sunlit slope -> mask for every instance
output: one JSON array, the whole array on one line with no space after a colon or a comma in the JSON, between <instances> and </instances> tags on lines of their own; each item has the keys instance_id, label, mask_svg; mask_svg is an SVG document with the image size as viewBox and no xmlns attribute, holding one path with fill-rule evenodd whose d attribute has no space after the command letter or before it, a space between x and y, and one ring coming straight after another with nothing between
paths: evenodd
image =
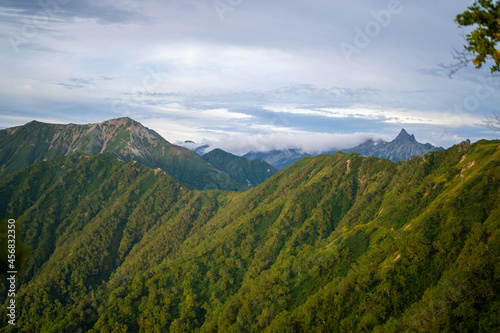
<instances>
[{"instance_id":1,"label":"sunlit slope","mask_svg":"<svg viewBox=\"0 0 500 333\"><path fill-rule=\"evenodd\" d=\"M61 157L76 153L85 154L112 153L124 161L136 161L150 168L160 168L178 180L190 186L200 189L218 188L228 190L238 190L244 187L234 181L227 173L216 170L213 166L206 162L197 154L185 148L171 144L155 132L127 117L109 120L98 124L72 125L49 124L33 121L23 126L0 130L0 177L23 168L37 162Z\"/></svg>"},{"instance_id":2,"label":"sunlit slope","mask_svg":"<svg viewBox=\"0 0 500 333\"><path fill-rule=\"evenodd\" d=\"M256 159L257 160L250 160L244 157L237 156L219 149L215 149L204 155L201 157L217 169L225 172L231 176L235 181L245 186L252 187L260 184L275 174L278 170L271 165L264 161Z\"/></svg>"},{"instance_id":3,"label":"sunlit slope","mask_svg":"<svg viewBox=\"0 0 500 333\"><path fill-rule=\"evenodd\" d=\"M412 331L493 331L499 328L500 252L499 231L500 215L500 141L482 141L471 146L466 142L449 149L395 164L389 161L340 153L306 158L283 170L259 186L243 193L188 190L167 175L149 170L137 164L118 162L114 156L74 157L38 164L0 180L2 201L0 213L21 215L23 241L32 249L33 255L21 277L23 284L18 293L19 315L25 331L60 331L81 329L85 331L230 332L245 331L294 332L312 331L325 332L367 331L391 332Z\"/></svg>"}]
</instances>

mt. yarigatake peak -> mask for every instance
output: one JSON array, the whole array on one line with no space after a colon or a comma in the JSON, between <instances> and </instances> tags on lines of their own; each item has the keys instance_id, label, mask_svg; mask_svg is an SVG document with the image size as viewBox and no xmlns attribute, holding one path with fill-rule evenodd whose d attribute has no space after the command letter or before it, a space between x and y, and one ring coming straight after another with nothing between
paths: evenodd
<instances>
[{"instance_id":1,"label":"mt. yarigatake peak","mask_svg":"<svg viewBox=\"0 0 500 333\"><path fill-rule=\"evenodd\" d=\"M402 129L398 136L392 141L395 142L400 142L409 141L413 143L417 143L417 142L414 135L412 133L411 135L404 129Z\"/></svg>"},{"instance_id":2,"label":"mt. yarigatake peak","mask_svg":"<svg viewBox=\"0 0 500 333\"><path fill-rule=\"evenodd\" d=\"M394 162L403 161L407 160L412 157L421 156L430 152L443 150L443 148L434 146L429 143L423 144L418 142L413 134L410 135L405 129L402 129L398 136L391 142L369 140L353 148L342 150L343 152L348 153L355 152L367 157L371 156L385 159L389 159Z\"/></svg>"},{"instance_id":3,"label":"mt. yarigatake peak","mask_svg":"<svg viewBox=\"0 0 500 333\"><path fill-rule=\"evenodd\" d=\"M428 143L422 144L418 142L413 134L410 135L405 129L402 129L398 136L392 142L387 142L380 140L376 141L370 139L359 145L353 148L340 150L348 154L354 152L366 157L372 156L385 159L389 159L394 162L403 161L412 157L421 156L429 152L443 150L443 147L436 147ZM267 152L249 152L243 156L250 159L261 159L279 169L289 166L301 159L313 155L297 149L285 149L283 150L274 150ZM329 155L334 154L338 149L323 153Z\"/></svg>"}]
</instances>

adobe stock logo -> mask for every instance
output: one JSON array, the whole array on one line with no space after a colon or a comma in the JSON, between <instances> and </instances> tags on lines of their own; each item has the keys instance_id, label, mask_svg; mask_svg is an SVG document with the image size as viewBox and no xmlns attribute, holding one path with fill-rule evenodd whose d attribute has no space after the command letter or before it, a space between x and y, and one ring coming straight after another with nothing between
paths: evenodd
<instances>
[{"instance_id":1,"label":"adobe stock logo","mask_svg":"<svg viewBox=\"0 0 500 333\"><path fill-rule=\"evenodd\" d=\"M214 0L212 4L220 20L223 21L227 12L231 12L234 10L243 3L243 0Z\"/></svg>"},{"instance_id":2,"label":"adobe stock logo","mask_svg":"<svg viewBox=\"0 0 500 333\"><path fill-rule=\"evenodd\" d=\"M16 55L19 53L19 46L30 42L37 37L42 30L48 27L52 20L56 18L62 11L61 6L68 4L72 0L39 0L38 3L40 10L29 17L22 17L22 25L19 33L9 33L7 37Z\"/></svg>"},{"instance_id":3,"label":"adobe stock logo","mask_svg":"<svg viewBox=\"0 0 500 333\"><path fill-rule=\"evenodd\" d=\"M481 122L478 117L481 112L482 104L496 94L498 90L499 84L497 77L489 75L486 77L479 77L475 86L470 93L461 99L459 103L454 103L453 107L448 108L448 110L442 114L442 123L456 127L467 126L485 126L487 122L487 118ZM436 145L440 145L443 139L448 134L443 131L431 134L432 142Z\"/></svg>"},{"instance_id":4,"label":"adobe stock logo","mask_svg":"<svg viewBox=\"0 0 500 333\"><path fill-rule=\"evenodd\" d=\"M364 49L370 45L373 40L381 34L382 30L390 25L394 16L401 14L403 11L403 7L400 0L389 0L386 9L384 9L377 11L372 10L370 13L373 19L366 23L362 29L357 25L354 29L355 34L352 43L341 42L339 46L347 62L350 63L354 54L359 55L362 51Z\"/></svg>"},{"instance_id":5,"label":"adobe stock logo","mask_svg":"<svg viewBox=\"0 0 500 333\"><path fill-rule=\"evenodd\" d=\"M149 93L154 92L164 81L166 77L167 72L161 70L160 64L155 66L157 67L149 66L145 68L145 72L142 78L142 85L139 85L132 88L129 93L125 94L128 98L123 98L119 100L112 102L111 107L111 112L119 114L125 116L129 116L131 113L134 105L136 106L141 104L141 99Z\"/></svg>"}]
</instances>

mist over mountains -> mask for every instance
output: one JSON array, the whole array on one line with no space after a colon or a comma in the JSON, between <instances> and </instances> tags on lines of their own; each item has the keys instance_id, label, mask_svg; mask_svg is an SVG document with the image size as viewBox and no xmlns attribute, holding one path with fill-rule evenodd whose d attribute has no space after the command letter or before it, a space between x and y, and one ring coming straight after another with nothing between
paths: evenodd
<instances>
[{"instance_id":1,"label":"mist over mountains","mask_svg":"<svg viewBox=\"0 0 500 333\"><path fill-rule=\"evenodd\" d=\"M33 121L25 125L0 131L0 176L42 160L65 156L77 152L84 154L111 152L125 161L137 161L148 167L161 169L187 185L200 189L213 188L231 190L244 189L245 186L255 186L275 173L274 169L281 169L292 164L304 157L314 155L298 149L271 150L266 152L252 151L243 155L246 159L266 161L266 165L259 169L260 162L255 162L253 168L235 155L225 152L224 165L220 164L220 159L213 159L209 163L206 158L199 158L212 151L210 146L188 141L183 142L181 146L170 143L154 131L129 118L117 118L97 124L78 125L72 124L67 125L49 124ZM442 149L429 144L418 143L413 135L410 135L403 129L396 139L390 142L370 139L353 148L341 150L347 153L355 152L365 156L373 156L398 161L421 155ZM232 160L231 165L234 170L226 170L229 156ZM332 154L340 150L334 150L325 153ZM260 174L251 175L252 170Z\"/></svg>"},{"instance_id":2,"label":"mist over mountains","mask_svg":"<svg viewBox=\"0 0 500 333\"><path fill-rule=\"evenodd\" d=\"M165 173L119 158L112 152L84 155L77 153L36 163L0 178L0 216L16 216L18 234L31 253L18 276L17 305L19 330L25 332L66 331L107 332L144 332L154 330L161 332L268 331L282 332L327 331L331 332L372 331L376 332L445 331L494 332L500 325L498 310L500 303L498 261L500 254L500 141L482 141L474 144L468 142L399 163L342 152L305 158L280 171L260 185L242 192L192 190ZM1 311L7 311L7 280L2 278L0 297ZM4 315L0 320L3 332L12 330Z\"/></svg>"},{"instance_id":3,"label":"mist over mountains","mask_svg":"<svg viewBox=\"0 0 500 333\"><path fill-rule=\"evenodd\" d=\"M413 134L411 135L406 132L406 130L402 129L399 135L391 142L369 140L353 148L341 150L348 154L352 152L355 152L367 157L371 156L381 158L388 159L394 162L404 161L412 157L421 156L430 152L443 150L445 148L433 146L429 143L423 144L418 142Z\"/></svg>"},{"instance_id":4,"label":"mist over mountains","mask_svg":"<svg viewBox=\"0 0 500 333\"><path fill-rule=\"evenodd\" d=\"M17 240L16 326L9 325L7 316L0 317L0 331L43 332L302 332L405 332L409 331L496 332L500 326L500 275L498 261L500 254L500 141L468 141L396 163L388 159L436 148L421 144L404 130L392 142L368 141L361 145L366 153L379 154L385 158L342 152L305 157L279 171L263 160L251 160L217 149L201 156L185 148L173 145L130 118L119 118L92 125L54 125L34 122L0 131L0 220L15 219ZM6 312L9 305L7 278L0 283L0 311ZM0 237L0 257L7 257L7 237ZM5 261L0 260L3 274L8 270Z\"/></svg>"},{"instance_id":5,"label":"mist over mountains","mask_svg":"<svg viewBox=\"0 0 500 333\"><path fill-rule=\"evenodd\" d=\"M389 159L394 162L403 161L412 157L421 156L429 152L442 150L444 148L434 146L428 143L424 144L417 142L415 136L407 133L405 129L402 129L399 135L393 140L389 142L379 139L375 139L371 138L352 148L331 150L322 152L324 154L332 154L338 151L349 153L354 152L367 157L371 156ZM256 159L264 160L279 170L290 165L305 157L317 155L297 148L286 148L284 149L275 149L268 151L253 151L245 153L243 156L251 160ZM192 141L189 141L182 145L202 155L211 150L210 146L197 144ZM317 139L319 142L322 138L320 136ZM317 146L321 146L320 142Z\"/></svg>"},{"instance_id":6,"label":"mist over mountains","mask_svg":"<svg viewBox=\"0 0 500 333\"><path fill-rule=\"evenodd\" d=\"M0 0L1 51L0 126L0 314L0 333L365 333L500 333L500 139L499 135L500 1L441 1L167 0L138 1Z\"/></svg>"}]
</instances>

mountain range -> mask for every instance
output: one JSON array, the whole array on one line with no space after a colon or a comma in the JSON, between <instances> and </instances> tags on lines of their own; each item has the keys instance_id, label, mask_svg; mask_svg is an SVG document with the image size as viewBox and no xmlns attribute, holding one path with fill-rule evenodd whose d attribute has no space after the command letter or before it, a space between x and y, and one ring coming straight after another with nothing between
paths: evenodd
<instances>
[{"instance_id":1,"label":"mountain range","mask_svg":"<svg viewBox=\"0 0 500 333\"><path fill-rule=\"evenodd\" d=\"M243 157L251 160L258 159L263 160L267 162L278 169L282 169L293 164L303 158L312 156L312 154L305 153L298 149L292 149L273 150L266 152L252 152L246 153Z\"/></svg>"},{"instance_id":2,"label":"mountain range","mask_svg":"<svg viewBox=\"0 0 500 333\"><path fill-rule=\"evenodd\" d=\"M256 161L255 165L262 165L262 168L249 169L241 167L240 157L228 153L225 157L225 162L234 159L231 165L236 167L231 169L231 175L227 172L226 167L219 164L213 165L208 162L192 151L183 147L171 144L154 131L129 118L118 118L96 124L80 125L71 124L67 125L49 124L33 121L23 126L0 130L0 177L40 161L52 159L76 153L91 155L101 153L110 152L123 161L136 161L150 168L159 168L183 183L197 189L213 189L240 190L248 188L248 184L256 185L272 175L274 168L266 163Z\"/></svg>"},{"instance_id":3,"label":"mountain range","mask_svg":"<svg viewBox=\"0 0 500 333\"><path fill-rule=\"evenodd\" d=\"M359 145L353 148L340 150L346 153L355 152L366 157L370 156L388 159L394 162L403 161L412 157L421 156L427 153L435 151L443 150L443 148L434 146L428 143L424 144L417 142L414 135L409 135L404 128L392 142L386 142L382 140L376 140L370 139ZM285 149L283 150L274 150L267 152L249 152L243 156L249 159L259 159L264 160L278 169L281 169L290 165L305 157L314 155L302 151L298 149ZM325 153L331 155L339 150L333 150Z\"/></svg>"},{"instance_id":4,"label":"mountain range","mask_svg":"<svg viewBox=\"0 0 500 333\"><path fill-rule=\"evenodd\" d=\"M243 158L218 149L206 153L208 145L197 145L191 141L187 141L183 144L191 150L168 142L154 131L127 117L105 121L101 123L82 125L71 124L67 125L49 124L33 121L23 126L0 130L0 177L40 161L61 157L76 153L85 154L94 154L110 152L124 161L136 161L150 168L159 168L188 186L198 189L244 190L249 187L258 185L274 174L277 170L288 166L303 158L311 155L296 149L275 150L268 152L252 152L245 154ZM443 149L431 145L418 143L413 135L410 135L403 129L396 139L390 142L369 140L354 148L342 150L347 153L355 152L365 156L373 156L397 161ZM326 153L332 155L335 151Z\"/></svg>"},{"instance_id":5,"label":"mountain range","mask_svg":"<svg viewBox=\"0 0 500 333\"><path fill-rule=\"evenodd\" d=\"M117 157L115 152L88 154L78 152L37 162L0 178L0 217L15 217L17 234L32 253L17 276L16 291L17 326L8 325L8 316L1 316L0 332L359 332L496 332L500 326L500 265L500 145L498 141L462 142L448 149L396 163L389 160L344 153L307 157L280 171L259 185L242 192L192 190L166 173ZM0 286L0 311L7 314L9 282L4 277ZM6 254L6 238L0 238L2 255ZM225 154L217 151L212 158L224 160Z\"/></svg>"},{"instance_id":6,"label":"mountain range","mask_svg":"<svg viewBox=\"0 0 500 333\"><path fill-rule=\"evenodd\" d=\"M7 234L7 219L16 220L16 326L9 324L7 315L0 318L0 332L433 332L496 332L500 327L500 265L500 141L463 142L454 146L396 163L388 159L343 152L306 157L279 171L263 161L251 161L217 149L201 156L187 149L170 144L154 132L126 117L97 124L81 125L54 125L32 122L24 126L0 131L0 158L2 174L0 178L0 233ZM371 148L388 157L407 151L418 142L404 131L391 143L374 142ZM5 314L11 303L9 294L10 282L4 278L0 284L0 311ZM8 268L8 237L0 237L0 264L4 275Z\"/></svg>"},{"instance_id":7,"label":"mountain range","mask_svg":"<svg viewBox=\"0 0 500 333\"><path fill-rule=\"evenodd\" d=\"M380 158L388 159L394 162L403 161L407 160L412 157L421 156L430 152L442 150L444 148L434 146L429 143L424 144L417 142L414 135L408 134L405 129L402 129L399 135L391 142L368 140L354 148L341 150L346 153L355 152L363 156L372 156Z\"/></svg>"}]
</instances>

